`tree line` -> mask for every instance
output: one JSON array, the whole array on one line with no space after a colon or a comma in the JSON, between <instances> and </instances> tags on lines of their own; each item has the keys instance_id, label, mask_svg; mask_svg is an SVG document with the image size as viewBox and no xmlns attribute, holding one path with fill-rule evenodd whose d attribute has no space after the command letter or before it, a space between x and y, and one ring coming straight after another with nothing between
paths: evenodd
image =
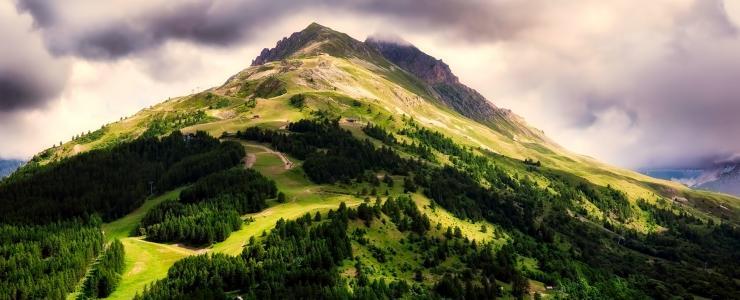
<instances>
[{"instance_id":1,"label":"tree line","mask_svg":"<svg viewBox=\"0 0 740 300\"><path fill-rule=\"evenodd\" d=\"M107 297L112 293L119 282L125 266L124 255L124 246L118 239L114 239L110 244L103 252L97 261L93 265L87 276L84 280L82 286L78 299L103 298Z\"/></svg>"},{"instance_id":2,"label":"tree line","mask_svg":"<svg viewBox=\"0 0 740 300\"><path fill-rule=\"evenodd\" d=\"M339 181L346 182L360 178L366 170L378 171L382 169L394 174L403 175L407 173L413 162L401 159L399 155L389 147L382 147L377 150L369 140L361 141L353 137L349 131L343 129L339 126L338 119L320 118L314 120L301 120L287 125L288 132L283 132L255 127L248 128L244 131L237 132L237 137L260 142L270 143L275 149L289 154L299 159L304 160L303 169L310 179L317 183L334 183Z\"/></svg>"},{"instance_id":3,"label":"tree line","mask_svg":"<svg viewBox=\"0 0 740 300\"><path fill-rule=\"evenodd\" d=\"M161 203L149 210L140 223L139 233L144 234L148 240L159 242L183 242L196 245L209 244L225 240L230 233L241 228L242 224L241 214L259 212L266 207L266 200L277 196L277 190L275 182L250 169L235 168L217 172L202 178L181 192L178 201L168 201Z\"/></svg>"}]
</instances>

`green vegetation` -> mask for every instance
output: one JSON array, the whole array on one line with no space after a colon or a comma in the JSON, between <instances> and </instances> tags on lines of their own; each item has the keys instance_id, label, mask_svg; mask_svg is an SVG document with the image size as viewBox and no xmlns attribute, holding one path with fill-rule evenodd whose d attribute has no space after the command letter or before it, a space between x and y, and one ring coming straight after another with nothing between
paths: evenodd
<instances>
[{"instance_id":1,"label":"green vegetation","mask_svg":"<svg viewBox=\"0 0 740 300\"><path fill-rule=\"evenodd\" d=\"M65 295L74 289L79 279L85 274L87 265L92 261L103 248L103 235L97 227L99 220L92 219L86 222L80 221L57 222L44 225L0 225L0 299L64 299Z\"/></svg>"},{"instance_id":2,"label":"green vegetation","mask_svg":"<svg viewBox=\"0 0 740 300\"><path fill-rule=\"evenodd\" d=\"M592 287L589 293L604 298L662 297L667 295L693 294L730 297L731 293L723 283L734 275L728 271L723 275L704 273L702 281L691 275L698 271L684 266L680 262L688 258L699 259L698 253L671 248L674 253L672 257L661 255L663 268L670 268L674 274L687 274L681 278L681 282L691 281L688 289L674 277L668 277L637 262L649 259L657 254L635 245L652 245L652 239L622 225L632 216L632 209L624 194L609 186L599 187L573 177L563 177L560 173L544 169L523 169L544 178L548 184L545 188L528 177L512 176L497 166L497 161L462 147L440 134L412 127L402 135L410 136L447 156L453 165L436 166L418 162L396 163L392 166L405 165L410 176L406 177L404 186L408 190L421 189L425 195L460 218L476 220L485 219L507 230L512 237L511 252L546 264L528 263L529 267L521 267L521 274L508 276L514 294L525 292L523 276L536 279L549 285L573 287L587 284ZM342 152L341 148L354 144L344 140L341 134L330 134L334 125L325 121L302 121L288 126L291 134L283 134L267 131L251 130L241 136L263 141L269 141L291 153L305 156L304 168L311 179L322 183L323 177L311 177L311 172L321 173L328 168L319 164L307 169L312 147L337 156L333 163L346 166L355 153L363 151ZM730 259L732 251L718 243L734 244L735 229L716 229L695 219L694 224L708 227L717 235L711 251L717 266ZM585 199L607 213L604 219L588 220L588 214L573 218L568 211L583 213L580 199ZM335 145L321 144L321 138L304 139L305 133L321 132L320 136L331 136ZM697 243L688 237L667 232L663 238L671 236L675 243ZM376 261L385 261L384 249L375 247L369 250ZM441 288L448 291L458 285L451 274ZM646 288L640 276L650 277L658 288ZM358 211L364 221L369 223L367 208L361 205ZM447 237L461 236L460 229L448 228ZM368 153L393 150L369 146ZM383 163L378 163L375 172L385 169ZM365 180L363 176L349 177L343 179ZM628 236L624 244L616 237ZM595 222L603 223L606 229L599 227ZM625 266L641 272L632 273ZM715 284L706 284L708 278ZM622 277L614 274L627 274Z\"/></svg>"},{"instance_id":3,"label":"green vegetation","mask_svg":"<svg viewBox=\"0 0 740 300\"><path fill-rule=\"evenodd\" d=\"M271 76L267 78L258 85L254 91L254 96L261 98L271 98L279 96L284 94L287 92L285 83L279 79Z\"/></svg>"},{"instance_id":4,"label":"green vegetation","mask_svg":"<svg viewBox=\"0 0 740 300\"><path fill-rule=\"evenodd\" d=\"M205 112L199 109L198 111L187 113L172 115L167 114L163 116L157 117L156 116L148 122L148 126L146 130L142 135L144 137L157 137L179 129L208 121L210 119Z\"/></svg>"},{"instance_id":5,"label":"green vegetation","mask_svg":"<svg viewBox=\"0 0 740 300\"><path fill-rule=\"evenodd\" d=\"M111 294L120 281L120 277L124 267L124 247L119 240L115 239L108 247L97 261L93 265L90 272L84 279L81 292L78 296L79 299L96 298L104 298Z\"/></svg>"},{"instance_id":6,"label":"green vegetation","mask_svg":"<svg viewBox=\"0 0 740 300\"><path fill-rule=\"evenodd\" d=\"M134 235L138 235L138 227L141 220L148 211L164 201L177 199L182 188L180 188L146 200L140 207L123 217L111 222L102 225L102 229L105 235L106 239L110 240L113 239L122 239Z\"/></svg>"},{"instance_id":7,"label":"green vegetation","mask_svg":"<svg viewBox=\"0 0 740 300\"><path fill-rule=\"evenodd\" d=\"M75 217L84 217L97 213L105 220L112 220L118 218L139 207L152 191L162 174L187 157L210 151L220 146L219 141L201 132L194 135L183 135L177 131L164 138L143 138L108 149L95 150L34 170L12 176L0 183L0 222L41 223ZM177 180L188 180L193 176L180 176ZM188 182L177 182L172 179L167 183L174 185ZM180 168L172 172L186 172ZM202 173L200 169L188 170ZM218 154L211 157L220 160ZM222 155L232 155L228 151Z\"/></svg>"},{"instance_id":8,"label":"green vegetation","mask_svg":"<svg viewBox=\"0 0 740 300\"><path fill-rule=\"evenodd\" d=\"M73 139L72 140L80 144L84 144L93 142L98 140L103 137L106 133L107 132L107 128L108 127L104 126L99 129L92 132L88 132L87 134L83 134L73 137Z\"/></svg>"},{"instance_id":9,"label":"green vegetation","mask_svg":"<svg viewBox=\"0 0 740 300\"><path fill-rule=\"evenodd\" d=\"M376 171L383 169L395 174L405 174L410 162L403 160L394 152L388 148L375 149L372 143L367 140L363 142L353 138L351 133L340 128L337 120L321 118L317 121L302 120L288 125L289 134L257 128L250 128L243 132L237 132L238 137L261 142L269 142L277 149L288 153L300 159L304 159L303 168L310 179L317 183L334 183L338 181L346 182L363 177L376 183L378 179L371 173L364 173L368 171Z\"/></svg>"},{"instance_id":10,"label":"green vegetation","mask_svg":"<svg viewBox=\"0 0 740 300\"><path fill-rule=\"evenodd\" d=\"M122 272L123 243L114 241L88 272L88 267L103 248L103 233L100 229L101 219L112 220L139 207L154 189L164 174L168 174L168 183L174 185L185 184L211 172L236 165L244 152L240 145L223 145L217 140L202 133L187 135L175 132L163 138L143 138L108 149L95 150L54 163L27 169L0 183L1 228L0 267L2 274L0 293L12 299L62 299L78 285L78 281L87 273L78 297L96 297L111 294ZM130 224L141 216L140 212L105 226L109 233L108 239L126 236L131 230Z\"/></svg>"},{"instance_id":11,"label":"green vegetation","mask_svg":"<svg viewBox=\"0 0 740 300\"><path fill-rule=\"evenodd\" d=\"M302 108L305 106L305 100L306 98L304 94L295 94L289 98L289 102L291 106L301 109Z\"/></svg>"},{"instance_id":12,"label":"green vegetation","mask_svg":"<svg viewBox=\"0 0 740 300\"><path fill-rule=\"evenodd\" d=\"M140 231L149 240L157 242L183 242L196 245L209 244L225 240L231 232L240 229L242 225L241 214L258 212L266 206L265 200L276 196L277 191L274 182L251 170L245 170L238 168L215 173L200 179L191 187L184 189L180 194L180 200L163 202L148 211L141 221Z\"/></svg>"},{"instance_id":13,"label":"green vegetation","mask_svg":"<svg viewBox=\"0 0 740 300\"><path fill-rule=\"evenodd\" d=\"M122 240L126 253L125 267L121 280L114 292L107 299L119 299L126 300L131 299L139 292L143 290L144 286L167 276L168 269L176 262L187 256L195 255L196 251L172 245L160 244L146 241L139 238L126 238Z\"/></svg>"}]
</instances>

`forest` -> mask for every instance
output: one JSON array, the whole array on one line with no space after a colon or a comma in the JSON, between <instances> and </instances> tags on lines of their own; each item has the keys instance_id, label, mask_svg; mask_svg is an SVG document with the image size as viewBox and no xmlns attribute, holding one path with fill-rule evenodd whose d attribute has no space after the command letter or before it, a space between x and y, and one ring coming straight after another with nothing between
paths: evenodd
<instances>
[{"instance_id":1,"label":"forest","mask_svg":"<svg viewBox=\"0 0 740 300\"><path fill-rule=\"evenodd\" d=\"M85 274L87 266L103 249L104 237L99 228L99 218L85 221L81 220L59 221L43 225L0 225L0 299L64 299L67 293L74 289L80 278Z\"/></svg>"},{"instance_id":2,"label":"forest","mask_svg":"<svg viewBox=\"0 0 740 300\"><path fill-rule=\"evenodd\" d=\"M142 220L138 234L145 235L148 240L159 242L182 242L194 245L206 245L225 240L232 231L238 230L242 225L241 215L260 211L267 206L266 200L277 197L277 189L273 181L250 169L235 168L214 173L202 178L181 192L178 201L166 201L149 210Z\"/></svg>"},{"instance_id":3,"label":"forest","mask_svg":"<svg viewBox=\"0 0 740 300\"><path fill-rule=\"evenodd\" d=\"M154 192L162 191L166 188L187 183L206 173L236 165L243 156L243 149L236 150L235 146L221 145L219 141L203 132L199 132L193 135L184 135L177 131L163 138L142 138L107 149L94 150L43 166L31 166L27 169L23 169L0 183L0 223L45 223L75 217L86 217L93 214L99 214L105 222L121 217L141 205L146 198ZM162 180L162 189L157 185Z\"/></svg>"},{"instance_id":4,"label":"forest","mask_svg":"<svg viewBox=\"0 0 740 300\"><path fill-rule=\"evenodd\" d=\"M81 295L92 297L107 295L115 287L122 269L123 250L118 241L106 246L100 227L103 221L110 221L125 215L141 205L146 198L173 187L191 183L208 174L236 166L244 155L243 147L233 142L222 142L202 132L184 135L176 131L164 137L144 137L106 149L94 150L45 165L30 163L7 179L0 182L0 299L65 299L87 272Z\"/></svg>"},{"instance_id":5,"label":"forest","mask_svg":"<svg viewBox=\"0 0 740 300\"><path fill-rule=\"evenodd\" d=\"M124 267L124 245L117 239L111 242L91 268L88 274L84 279L81 290L77 299L104 298L111 294L119 283Z\"/></svg>"},{"instance_id":6,"label":"forest","mask_svg":"<svg viewBox=\"0 0 740 300\"><path fill-rule=\"evenodd\" d=\"M203 298L216 299L226 299L235 292L245 299L291 299L300 298L323 299L391 299L407 297L422 299L455 298L476 299L488 299L503 295L496 281L510 282L514 287L513 294L520 297L527 291L528 283L515 266L515 254L511 245L495 252L493 245L485 243L478 244L462 236L459 230L442 238L426 236L430 226L428 218L419 211L415 203L405 194L395 198L391 197L382 203L378 201L373 206L365 202L355 209L342 204L335 210L331 210L324 216L317 214L312 217L309 213L294 221L280 220L267 236L257 241L253 238L240 256L234 257L217 254L190 257L177 262L167 277L148 288L137 299ZM417 271L419 277L451 257L460 257L467 267L463 270L444 269L440 281L431 286L424 286L419 282L371 280L364 273L365 267L359 259L355 261L356 273L347 287L337 271L342 260L353 258L351 243L356 242L366 246L367 241L361 233L348 234L349 221L360 220L366 223L376 222L386 214L400 231L407 233L409 243L418 249L425 258L424 268ZM386 251L373 245L367 245L369 249L374 249L379 257Z\"/></svg>"}]
</instances>

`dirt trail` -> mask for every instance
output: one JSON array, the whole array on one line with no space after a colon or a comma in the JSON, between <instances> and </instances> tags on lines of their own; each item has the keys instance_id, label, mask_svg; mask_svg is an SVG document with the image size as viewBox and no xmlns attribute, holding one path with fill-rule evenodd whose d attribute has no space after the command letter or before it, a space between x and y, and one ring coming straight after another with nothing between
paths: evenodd
<instances>
[{"instance_id":1,"label":"dirt trail","mask_svg":"<svg viewBox=\"0 0 740 300\"><path fill-rule=\"evenodd\" d=\"M250 146L259 148L265 151L266 152L273 154L279 157L283 163L286 170L293 168L294 166L293 162L290 161L283 153L276 151L264 146L255 144L249 144ZM249 158L250 157L247 157L247 163ZM256 156L254 160L256 161ZM254 164L254 162L251 163Z\"/></svg>"},{"instance_id":2,"label":"dirt trail","mask_svg":"<svg viewBox=\"0 0 740 300\"><path fill-rule=\"evenodd\" d=\"M251 168L254 164L256 161L256 155L252 153L248 153L246 157L243 160L245 168L246 169Z\"/></svg>"}]
</instances>

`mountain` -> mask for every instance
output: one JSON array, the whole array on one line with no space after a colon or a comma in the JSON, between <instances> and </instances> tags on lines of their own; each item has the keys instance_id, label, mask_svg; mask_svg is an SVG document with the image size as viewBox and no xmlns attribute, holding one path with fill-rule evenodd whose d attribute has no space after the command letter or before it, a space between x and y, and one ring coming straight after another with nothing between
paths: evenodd
<instances>
[{"instance_id":1,"label":"mountain","mask_svg":"<svg viewBox=\"0 0 740 300\"><path fill-rule=\"evenodd\" d=\"M642 172L649 176L679 182L689 187L696 189L706 190L740 196L740 164L736 162L720 162L703 168L685 169L662 169L646 170Z\"/></svg>"},{"instance_id":2,"label":"mountain","mask_svg":"<svg viewBox=\"0 0 740 300\"><path fill-rule=\"evenodd\" d=\"M727 163L722 163L708 170L703 173L703 180L695 186L696 188L703 189L740 196L740 163L734 162L729 162Z\"/></svg>"},{"instance_id":3,"label":"mountain","mask_svg":"<svg viewBox=\"0 0 740 300\"><path fill-rule=\"evenodd\" d=\"M24 162L20 160L4 160L0 159L0 179L9 175L15 171L17 169L22 166Z\"/></svg>"},{"instance_id":4,"label":"mountain","mask_svg":"<svg viewBox=\"0 0 740 300\"><path fill-rule=\"evenodd\" d=\"M108 297L112 299L226 298L273 299L310 298L454 298L477 299L529 297L554 297L608 299L685 298L694 297L729 299L740 298L737 282L740 200L728 195L690 189L683 185L617 168L565 150L511 112L498 107L458 79L446 64L404 41L373 38L362 41L315 23L262 51L247 68L227 79L222 85L193 94L172 98L40 153L0 186L0 223L13 239L1 252L0 268L13 273L6 278L34 278L34 285L22 280L0 282L0 294L18 298ZM7 264L16 261L30 262L17 268Z\"/></svg>"}]
</instances>

